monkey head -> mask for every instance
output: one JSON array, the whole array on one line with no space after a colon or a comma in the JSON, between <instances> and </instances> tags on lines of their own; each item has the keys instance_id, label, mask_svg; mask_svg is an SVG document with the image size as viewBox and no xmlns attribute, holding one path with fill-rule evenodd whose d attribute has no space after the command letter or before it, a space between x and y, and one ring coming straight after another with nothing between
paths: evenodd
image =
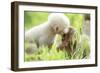
<instances>
[{"instance_id":1,"label":"monkey head","mask_svg":"<svg viewBox=\"0 0 100 73\"><path fill-rule=\"evenodd\" d=\"M48 22L54 32L54 33L58 34L62 34L60 33L64 32L64 31L65 28L69 28L70 24L70 22L67 16L66 16L62 13L51 13L48 18Z\"/></svg>"},{"instance_id":2,"label":"monkey head","mask_svg":"<svg viewBox=\"0 0 100 73\"><path fill-rule=\"evenodd\" d=\"M76 31L73 27L69 27L68 32L63 34L62 37L62 41L61 39L62 42L59 46L58 48L62 50L64 49L70 52L74 51L72 50L74 49L70 47L71 41L72 43L72 39L74 35L74 34Z\"/></svg>"}]
</instances>

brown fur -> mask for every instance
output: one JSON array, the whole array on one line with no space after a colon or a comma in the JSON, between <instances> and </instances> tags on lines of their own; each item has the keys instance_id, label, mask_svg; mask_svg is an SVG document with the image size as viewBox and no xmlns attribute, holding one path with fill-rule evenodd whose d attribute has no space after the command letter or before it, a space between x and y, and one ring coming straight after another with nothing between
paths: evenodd
<instances>
[{"instance_id":1,"label":"brown fur","mask_svg":"<svg viewBox=\"0 0 100 73\"><path fill-rule=\"evenodd\" d=\"M73 52L73 48L71 46L73 35L74 37L75 29L71 27L70 26L68 33L63 34L62 37L62 42L59 46L58 48L61 50L65 50L71 53Z\"/></svg>"}]
</instances>

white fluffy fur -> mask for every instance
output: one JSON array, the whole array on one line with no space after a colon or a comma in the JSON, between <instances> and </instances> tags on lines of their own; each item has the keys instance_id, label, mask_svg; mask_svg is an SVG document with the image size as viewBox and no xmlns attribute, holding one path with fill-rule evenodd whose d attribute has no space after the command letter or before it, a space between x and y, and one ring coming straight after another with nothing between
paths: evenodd
<instances>
[{"instance_id":1,"label":"white fluffy fur","mask_svg":"<svg viewBox=\"0 0 100 73\"><path fill-rule=\"evenodd\" d=\"M48 21L44 23L34 27L27 31L26 30L25 36L25 40L29 41L30 43L30 41L35 43L39 45L48 45L48 46L53 43L53 40L56 34L62 34L60 33L65 32L65 27L66 29L69 28L70 24L70 21L69 20L64 14L60 13L51 13L48 17Z\"/></svg>"}]
</instances>

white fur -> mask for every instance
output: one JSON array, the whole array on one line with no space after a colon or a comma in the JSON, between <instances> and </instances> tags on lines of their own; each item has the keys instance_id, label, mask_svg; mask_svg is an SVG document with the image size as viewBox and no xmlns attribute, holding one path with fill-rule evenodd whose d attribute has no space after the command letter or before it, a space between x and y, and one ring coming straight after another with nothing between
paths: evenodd
<instances>
[{"instance_id":1,"label":"white fur","mask_svg":"<svg viewBox=\"0 0 100 73\"><path fill-rule=\"evenodd\" d=\"M51 13L48 17L48 21L44 23L34 27L29 30L25 33L25 40L32 41L34 40L34 42L40 45L49 45L54 42L53 41L53 40L56 34L60 32L64 32L63 31L65 32L64 28L65 30L65 28L69 28L70 24L70 21L69 20L64 14L60 13ZM57 28L58 26L59 30L57 32L54 30L56 26Z\"/></svg>"}]
</instances>

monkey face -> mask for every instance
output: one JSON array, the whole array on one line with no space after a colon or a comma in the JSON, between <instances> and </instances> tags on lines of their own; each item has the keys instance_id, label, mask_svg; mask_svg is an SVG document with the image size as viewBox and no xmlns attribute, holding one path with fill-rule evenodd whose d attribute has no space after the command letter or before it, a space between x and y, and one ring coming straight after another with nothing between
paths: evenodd
<instances>
[{"instance_id":1,"label":"monkey face","mask_svg":"<svg viewBox=\"0 0 100 73\"><path fill-rule=\"evenodd\" d=\"M65 27L59 24L54 24L53 28L52 26L51 28L55 34L61 34L62 35L68 33L69 29L69 26L67 26Z\"/></svg>"},{"instance_id":2,"label":"monkey face","mask_svg":"<svg viewBox=\"0 0 100 73\"><path fill-rule=\"evenodd\" d=\"M63 33L63 31L64 27L59 25L60 24L55 24L53 27L53 29L55 33L55 34L59 34Z\"/></svg>"},{"instance_id":3,"label":"monkey face","mask_svg":"<svg viewBox=\"0 0 100 73\"><path fill-rule=\"evenodd\" d=\"M63 34L62 37L62 42L69 42L72 38L75 32L75 29L71 27L68 29L68 32Z\"/></svg>"},{"instance_id":4,"label":"monkey face","mask_svg":"<svg viewBox=\"0 0 100 73\"><path fill-rule=\"evenodd\" d=\"M62 41L61 39L62 42L59 47L60 49L64 49L70 51L71 53L72 49L70 46L74 33L76 32L74 28L70 27L68 30L68 32L63 34L62 37Z\"/></svg>"}]
</instances>

